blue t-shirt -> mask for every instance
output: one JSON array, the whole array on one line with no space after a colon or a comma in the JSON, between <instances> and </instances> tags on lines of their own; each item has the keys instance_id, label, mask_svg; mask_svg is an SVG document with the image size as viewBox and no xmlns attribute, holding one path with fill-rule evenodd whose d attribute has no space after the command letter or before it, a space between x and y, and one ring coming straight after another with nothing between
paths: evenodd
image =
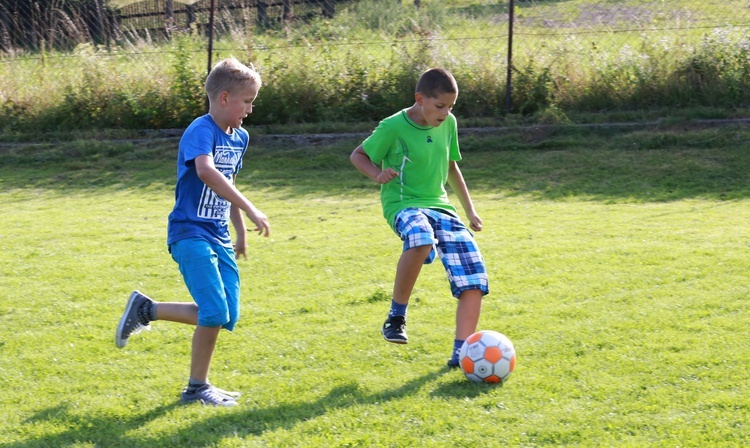
<instances>
[{"instance_id":1,"label":"blue t-shirt","mask_svg":"<svg viewBox=\"0 0 750 448\"><path fill-rule=\"evenodd\" d=\"M199 237L226 246L231 246L232 242L228 226L230 219L230 203L211 190L198 176L195 164L196 157L203 155L211 155L217 169L231 182L242 166L242 159L248 147L249 136L247 131L242 128L235 128L230 135L218 127L210 115L206 114L194 120L186 130L180 140L177 165L177 183L175 189L175 205L169 216L167 244L172 244L183 239Z\"/></svg>"}]
</instances>

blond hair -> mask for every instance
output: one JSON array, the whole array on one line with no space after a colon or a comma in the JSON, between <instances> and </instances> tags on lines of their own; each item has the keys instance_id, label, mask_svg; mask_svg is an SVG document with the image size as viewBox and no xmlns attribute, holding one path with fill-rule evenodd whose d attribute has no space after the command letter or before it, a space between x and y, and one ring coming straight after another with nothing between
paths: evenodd
<instances>
[{"instance_id":1,"label":"blond hair","mask_svg":"<svg viewBox=\"0 0 750 448\"><path fill-rule=\"evenodd\" d=\"M210 72L206 79L205 86L205 90L210 100L215 98L222 92L227 91L231 93L249 86L254 85L260 88L262 83L260 75L254 68L252 64L246 65L233 57L221 61L216 64Z\"/></svg>"}]
</instances>

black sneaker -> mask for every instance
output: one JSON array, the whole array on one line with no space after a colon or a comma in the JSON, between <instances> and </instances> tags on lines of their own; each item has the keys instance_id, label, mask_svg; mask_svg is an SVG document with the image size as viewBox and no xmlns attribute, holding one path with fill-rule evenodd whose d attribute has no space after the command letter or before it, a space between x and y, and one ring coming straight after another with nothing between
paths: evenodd
<instances>
[{"instance_id":1,"label":"black sneaker","mask_svg":"<svg viewBox=\"0 0 750 448\"><path fill-rule=\"evenodd\" d=\"M450 369L452 369L460 367L458 360L450 359L447 362L447 367Z\"/></svg>"},{"instance_id":2,"label":"black sneaker","mask_svg":"<svg viewBox=\"0 0 750 448\"><path fill-rule=\"evenodd\" d=\"M386 320L382 328L381 332L386 340L393 343L402 344L408 343L408 337L405 331L405 316L392 316Z\"/></svg>"}]
</instances>

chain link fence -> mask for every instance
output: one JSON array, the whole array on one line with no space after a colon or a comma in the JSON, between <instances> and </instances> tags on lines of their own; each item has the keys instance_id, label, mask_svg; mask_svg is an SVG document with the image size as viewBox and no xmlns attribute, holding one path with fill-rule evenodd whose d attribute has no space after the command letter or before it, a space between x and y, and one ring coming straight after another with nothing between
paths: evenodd
<instances>
[{"instance_id":1,"label":"chain link fence","mask_svg":"<svg viewBox=\"0 0 750 448\"><path fill-rule=\"evenodd\" d=\"M750 4L745 0L712 1L698 0L442 0L347 0L9 0L0 0L0 102L22 104L35 97L33 85L40 79L59 87L84 78L93 57L103 64L128 62L154 75L168 70L158 68L158 61L173 58L174 46L164 44L185 33L201 41L203 48L186 50L204 71L213 57L238 53L267 72L268 84L278 80L270 71L289 64L284 57L305 61L311 52L323 53L323 61L314 61L316 68L335 59L353 60L348 70L361 69L363 77L393 67L393 59L406 57L429 64L439 64L461 74L463 86L476 78L488 95L498 98L483 110L477 98L475 114L495 115L498 109L528 111L552 102L576 101L590 94L589 108L608 107L596 101L597 92L609 89L612 96L661 95L658 85L648 81L659 76L668 77L694 62L701 49L708 45L731 50L731 56L719 54L716 61L697 61L713 69L689 69L691 76L705 77L697 82L710 83L713 76L741 77L739 86L750 85L750 74L746 69L750 55ZM738 92L739 101L746 101L750 92ZM18 79L29 79L31 86L19 86ZM366 97L368 92L338 92ZM79 67L78 73L70 73L70 66ZM379 88L373 80L368 90Z\"/></svg>"}]
</instances>

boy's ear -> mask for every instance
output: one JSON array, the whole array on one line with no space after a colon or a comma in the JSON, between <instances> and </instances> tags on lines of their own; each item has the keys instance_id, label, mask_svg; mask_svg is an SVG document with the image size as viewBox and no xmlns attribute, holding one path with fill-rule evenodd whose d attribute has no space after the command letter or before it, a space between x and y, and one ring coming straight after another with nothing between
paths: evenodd
<instances>
[{"instance_id":1,"label":"boy's ear","mask_svg":"<svg viewBox=\"0 0 750 448\"><path fill-rule=\"evenodd\" d=\"M218 96L219 103L222 105L226 105L228 101L229 93L228 91L222 91Z\"/></svg>"},{"instance_id":2,"label":"boy's ear","mask_svg":"<svg viewBox=\"0 0 750 448\"><path fill-rule=\"evenodd\" d=\"M418 105L421 106L424 98L423 94L420 92L416 92L415 95L415 100Z\"/></svg>"}]
</instances>

